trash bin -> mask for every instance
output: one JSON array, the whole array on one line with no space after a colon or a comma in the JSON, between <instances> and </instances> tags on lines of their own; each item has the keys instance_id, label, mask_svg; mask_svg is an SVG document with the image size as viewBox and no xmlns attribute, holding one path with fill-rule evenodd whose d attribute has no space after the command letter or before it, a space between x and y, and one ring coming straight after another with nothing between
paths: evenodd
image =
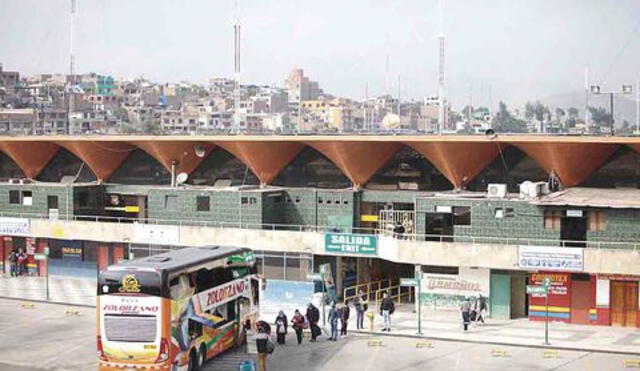
<instances>
[{"instance_id":1,"label":"trash bin","mask_svg":"<svg viewBox=\"0 0 640 371\"><path fill-rule=\"evenodd\" d=\"M239 371L255 371L256 369L255 362L250 360L244 360L246 361L242 361L239 365Z\"/></svg>"}]
</instances>

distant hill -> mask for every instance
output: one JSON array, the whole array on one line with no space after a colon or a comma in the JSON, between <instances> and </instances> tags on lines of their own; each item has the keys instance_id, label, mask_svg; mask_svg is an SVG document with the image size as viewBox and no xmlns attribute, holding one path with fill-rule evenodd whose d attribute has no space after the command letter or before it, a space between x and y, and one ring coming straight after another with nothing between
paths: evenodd
<instances>
[{"instance_id":1,"label":"distant hill","mask_svg":"<svg viewBox=\"0 0 640 371\"><path fill-rule=\"evenodd\" d=\"M584 91L572 91L542 98L541 97L540 102L550 107L552 114L555 114L555 108L559 107L565 109L572 107L577 108L580 112L580 116L584 118L584 108L585 96ZM616 123L620 125L625 119L635 126L636 114L635 92L633 95L623 96L619 95L615 96L614 106ZM589 99L589 106L602 107L609 110L609 95L596 95L590 94Z\"/></svg>"}]
</instances>

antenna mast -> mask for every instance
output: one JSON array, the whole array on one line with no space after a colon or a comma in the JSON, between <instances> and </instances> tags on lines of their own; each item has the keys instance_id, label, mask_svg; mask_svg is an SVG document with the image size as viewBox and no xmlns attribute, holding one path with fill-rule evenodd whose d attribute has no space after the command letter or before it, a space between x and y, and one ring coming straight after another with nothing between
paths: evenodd
<instances>
[{"instance_id":1,"label":"antenna mast","mask_svg":"<svg viewBox=\"0 0 640 371\"><path fill-rule=\"evenodd\" d=\"M235 0L235 11L234 36L234 109L233 126L232 131L238 133L240 128L240 114L239 110L240 106L240 87L241 61L240 57L241 43L241 30L239 6L239 1Z\"/></svg>"},{"instance_id":2,"label":"antenna mast","mask_svg":"<svg viewBox=\"0 0 640 371\"><path fill-rule=\"evenodd\" d=\"M444 23L444 0L439 0L440 31L439 42L439 80L438 87L439 109L438 134L442 134L445 124L445 107L446 103L445 92L445 46Z\"/></svg>"},{"instance_id":3,"label":"antenna mast","mask_svg":"<svg viewBox=\"0 0 640 371\"><path fill-rule=\"evenodd\" d=\"M76 81L75 80L75 67L74 44L75 19L76 11L76 0L71 0L70 5L70 46L69 73L68 96L68 112L67 116L68 122L67 129L67 133L71 133L72 114L75 110L75 92L74 90Z\"/></svg>"}]
</instances>

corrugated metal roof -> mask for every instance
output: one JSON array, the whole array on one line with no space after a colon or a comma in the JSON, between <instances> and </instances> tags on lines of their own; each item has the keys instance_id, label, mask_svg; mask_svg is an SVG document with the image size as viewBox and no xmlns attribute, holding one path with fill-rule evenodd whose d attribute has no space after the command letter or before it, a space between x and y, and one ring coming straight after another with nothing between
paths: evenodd
<instances>
[{"instance_id":1,"label":"corrugated metal roof","mask_svg":"<svg viewBox=\"0 0 640 371\"><path fill-rule=\"evenodd\" d=\"M640 209L640 189L626 188L606 189L579 187L568 188L568 189L543 196L539 199L531 201L532 204L551 206L579 206L586 207L635 209L636 208Z\"/></svg>"}]
</instances>

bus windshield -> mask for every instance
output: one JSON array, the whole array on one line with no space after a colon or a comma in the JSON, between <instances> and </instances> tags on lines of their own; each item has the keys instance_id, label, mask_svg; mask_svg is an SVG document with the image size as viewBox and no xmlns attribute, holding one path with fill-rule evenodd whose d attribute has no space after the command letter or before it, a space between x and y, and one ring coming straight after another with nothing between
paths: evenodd
<instances>
[{"instance_id":1,"label":"bus windshield","mask_svg":"<svg viewBox=\"0 0 640 371\"><path fill-rule=\"evenodd\" d=\"M167 297L168 293L163 289L162 280L159 274L154 271L128 270L105 270L100 274L98 284L98 295L129 293L143 294L162 297Z\"/></svg>"}]
</instances>

